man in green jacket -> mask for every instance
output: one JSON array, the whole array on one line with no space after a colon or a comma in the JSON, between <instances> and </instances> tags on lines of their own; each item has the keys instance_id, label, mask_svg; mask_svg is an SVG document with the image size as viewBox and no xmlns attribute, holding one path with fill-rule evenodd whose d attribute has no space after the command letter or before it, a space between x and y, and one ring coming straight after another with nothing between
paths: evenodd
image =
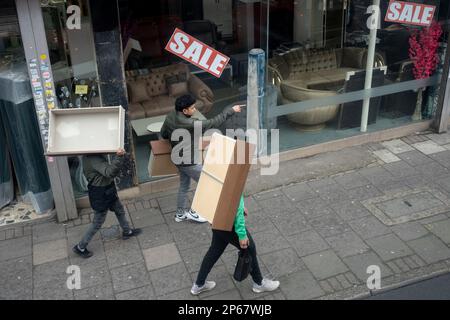
<instances>
[{"instance_id":1,"label":"man in green jacket","mask_svg":"<svg viewBox=\"0 0 450 320\"><path fill-rule=\"evenodd\" d=\"M196 138L194 134L194 123L197 122L203 134L207 129L217 128L236 112L240 112L243 105L236 105L226 109L216 116L210 119L201 121L191 117L196 112L195 104L196 100L190 95L185 95L178 97L175 103L175 110L168 114L162 127L161 132L162 138L170 140L173 148L179 144L183 147L179 154L182 159L181 163L175 163L178 169L180 177L180 185L177 200L177 209L174 221L179 222L187 220L191 220L202 223L208 221L191 209L186 207L187 197L191 179L193 179L198 182L202 169L202 164L195 161L195 154L200 154L198 149L195 149L194 139ZM172 140L172 134L178 129L185 129L190 135L190 139L179 141ZM189 150L191 155L184 155L182 150Z\"/></svg>"},{"instance_id":2,"label":"man in green jacket","mask_svg":"<svg viewBox=\"0 0 450 320\"><path fill-rule=\"evenodd\" d=\"M86 248L89 242L102 226L105 221L108 210L114 211L118 221L123 231L122 238L127 239L141 233L141 229L131 229L125 215L125 211L118 197L116 187L114 183L114 179L119 173L124 160L125 152L122 148L116 152L116 157L109 163L106 155L102 154L96 154L83 156L83 168L84 174L88 182L88 193L91 206L95 210L94 218L92 223L80 242L72 248L74 252L84 258L90 258L93 254Z\"/></svg>"}]
</instances>

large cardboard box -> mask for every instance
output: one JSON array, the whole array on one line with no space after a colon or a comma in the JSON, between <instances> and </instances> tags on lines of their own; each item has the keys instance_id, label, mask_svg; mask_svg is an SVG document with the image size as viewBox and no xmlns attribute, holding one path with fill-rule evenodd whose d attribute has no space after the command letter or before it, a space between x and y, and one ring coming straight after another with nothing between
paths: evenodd
<instances>
[{"instance_id":1,"label":"large cardboard box","mask_svg":"<svg viewBox=\"0 0 450 320\"><path fill-rule=\"evenodd\" d=\"M251 165L251 160L255 150L255 145L246 142L241 140L235 140L214 132L207 152L202 171L193 200L192 209L196 211L205 218L212 224L212 228L218 230L231 231L233 227L235 216Z\"/></svg>"},{"instance_id":2,"label":"large cardboard box","mask_svg":"<svg viewBox=\"0 0 450 320\"><path fill-rule=\"evenodd\" d=\"M47 153L49 155L72 155L96 153L114 153L120 148L124 148L124 131L125 111L120 105L113 107L99 107L87 108L65 109L52 109L49 113L49 131Z\"/></svg>"},{"instance_id":3,"label":"large cardboard box","mask_svg":"<svg viewBox=\"0 0 450 320\"><path fill-rule=\"evenodd\" d=\"M178 174L178 170L171 160L171 154L172 148L169 140L155 140L150 142L151 149L149 161L148 166L148 172L150 177L162 177L167 176L174 175ZM210 142L210 137L204 137L200 140L199 147L199 152L201 152L201 158L202 164L206 156L206 151L208 146Z\"/></svg>"},{"instance_id":4,"label":"large cardboard box","mask_svg":"<svg viewBox=\"0 0 450 320\"><path fill-rule=\"evenodd\" d=\"M148 172L150 177L157 177L174 175L178 174L178 170L171 160L171 154L172 148L169 140L155 140L150 142L151 148L150 157L148 165Z\"/></svg>"}]
</instances>

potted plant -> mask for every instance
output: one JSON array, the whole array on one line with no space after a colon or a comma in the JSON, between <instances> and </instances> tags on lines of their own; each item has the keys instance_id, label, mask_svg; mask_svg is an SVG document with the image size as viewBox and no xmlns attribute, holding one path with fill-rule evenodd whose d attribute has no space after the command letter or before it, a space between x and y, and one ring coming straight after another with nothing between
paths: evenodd
<instances>
[{"instance_id":1,"label":"potted plant","mask_svg":"<svg viewBox=\"0 0 450 320\"><path fill-rule=\"evenodd\" d=\"M441 25L434 20L430 27L422 29L423 30L413 32L409 40L410 47L409 50L409 56L412 61L414 66L413 72L415 79L424 79L430 77L436 69L439 62L438 48L439 46L439 40L443 32ZM418 89L418 93L415 112L412 117L414 121L422 119L422 98L425 87L423 87Z\"/></svg>"}]
</instances>

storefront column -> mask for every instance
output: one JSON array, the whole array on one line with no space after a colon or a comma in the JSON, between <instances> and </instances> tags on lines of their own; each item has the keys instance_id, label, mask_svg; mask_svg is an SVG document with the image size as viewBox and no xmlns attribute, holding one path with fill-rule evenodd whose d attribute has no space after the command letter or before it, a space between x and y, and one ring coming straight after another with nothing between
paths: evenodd
<instances>
[{"instance_id":1,"label":"storefront column","mask_svg":"<svg viewBox=\"0 0 450 320\"><path fill-rule=\"evenodd\" d=\"M128 108L128 103L124 70L124 64L122 50L122 45L119 20L118 4L117 0L96 0L94 1L89 1L94 38L100 95L102 106L116 106L121 105L126 111ZM122 176L116 181L119 189L132 187L135 174L134 163L130 162L127 165L127 170L122 171ZM130 140L131 135L129 125L128 116L126 113L125 126L125 149L128 153L131 147Z\"/></svg>"},{"instance_id":2,"label":"storefront column","mask_svg":"<svg viewBox=\"0 0 450 320\"><path fill-rule=\"evenodd\" d=\"M252 49L249 53L248 62L247 107L247 130L255 130L255 136L249 135L253 138L258 140L254 142L250 140L251 144L256 142L257 148L255 153L257 157L261 156L265 150L266 142L266 135L262 134L261 129L263 129L264 100L265 88L265 52L261 49Z\"/></svg>"},{"instance_id":3,"label":"storefront column","mask_svg":"<svg viewBox=\"0 0 450 320\"><path fill-rule=\"evenodd\" d=\"M373 70L376 44L377 34L377 30L380 19L380 0L373 0L373 12L372 19L370 27L370 37L368 51L366 68L365 89L370 89L372 86ZM370 98L365 98L363 104L362 114L361 119L361 132L367 132L367 127L369 110L370 102Z\"/></svg>"},{"instance_id":4,"label":"storefront column","mask_svg":"<svg viewBox=\"0 0 450 320\"><path fill-rule=\"evenodd\" d=\"M48 72L49 76L47 81L54 87L53 80L53 76L51 70L48 50L42 14L39 0L16 0L16 4L18 15L21 33L30 79L38 79L34 84L38 85L40 81L41 88L44 88L44 83L42 75L42 71ZM46 157L46 162L58 221L62 222L78 217L68 164L66 156L58 156L56 157ZM55 96L53 88L52 95L45 93L45 95L41 92L40 98L37 97L37 93L32 84L35 106L41 132L41 136L44 149L47 150L48 126L48 121L45 121L48 116L49 103L54 102ZM30 69L33 65L34 70L35 74L31 73Z\"/></svg>"},{"instance_id":5,"label":"storefront column","mask_svg":"<svg viewBox=\"0 0 450 320\"><path fill-rule=\"evenodd\" d=\"M449 73L450 63L450 32L447 36L447 45L444 64L443 69L442 78L440 84L439 97L438 108L434 124L432 125L437 133L442 133L447 132L449 122L450 112L450 83L449 79L450 75Z\"/></svg>"}]
</instances>

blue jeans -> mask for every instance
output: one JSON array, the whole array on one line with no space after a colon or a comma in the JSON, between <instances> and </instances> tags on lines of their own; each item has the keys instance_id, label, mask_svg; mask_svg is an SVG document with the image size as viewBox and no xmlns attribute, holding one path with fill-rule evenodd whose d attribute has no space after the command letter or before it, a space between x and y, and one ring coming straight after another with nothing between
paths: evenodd
<instances>
[{"instance_id":1,"label":"blue jeans","mask_svg":"<svg viewBox=\"0 0 450 320\"><path fill-rule=\"evenodd\" d=\"M102 226L105 221L106 217L108 211L101 212L97 211L94 214L94 218L92 223L89 227L79 244L79 247L82 249L86 248L88 244L94 236ZM130 231L130 227L125 215L125 211L119 199L117 199L114 203L109 209L114 212L121 227L124 233L128 233Z\"/></svg>"},{"instance_id":2,"label":"blue jeans","mask_svg":"<svg viewBox=\"0 0 450 320\"><path fill-rule=\"evenodd\" d=\"M180 178L180 185L178 193L177 202L177 209L187 209L187 194L189 190L190 184L192 179L198 182L202 169L201 163L196 165L184 166L177 166L179 172Z\"/></svg>"}]
</instances>

